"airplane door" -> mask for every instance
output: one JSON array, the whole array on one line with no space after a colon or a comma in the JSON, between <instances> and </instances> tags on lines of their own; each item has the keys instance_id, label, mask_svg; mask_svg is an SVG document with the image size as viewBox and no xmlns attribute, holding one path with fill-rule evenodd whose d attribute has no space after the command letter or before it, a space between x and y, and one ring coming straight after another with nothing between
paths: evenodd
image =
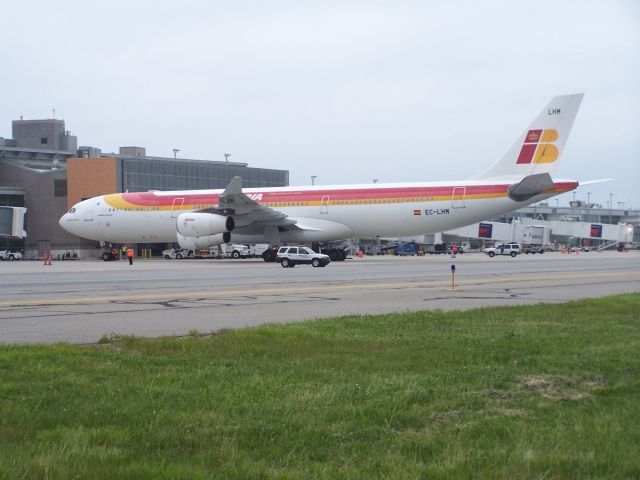
<instances>
[{"instance_id":1,"label":"airplane door","mask_svg":"<svg viewBox=\"0 0 640 480\"><path fill-rule=\"evenodd\" d=\"M171 215L172 218L177 218L177 217L182 209L185 200L182 196L181 198L175 198L173 201Z\"/></svg>"},{"instance_id":2,"label":"airplane door","mask_svg":"<svg viewBox=\"0 0 640 480\"><path fill-rule=\"evenodd\" d=\"M326 195L324 197L323 195L321 202L321 206L320 213L323 214L328 214L329 197L330 196Z\"/></svg>"},{"instance_id":3,"label":"airplane door","mask_svg":"<svg viewBox=\"0 0 640 480\"><path fill-rule=\"evenodd\" d=\"M465 208L465 204L466 186L461 186L459 187L454 187L452 195L452 208Z\"/></svg>"}]
</instances>

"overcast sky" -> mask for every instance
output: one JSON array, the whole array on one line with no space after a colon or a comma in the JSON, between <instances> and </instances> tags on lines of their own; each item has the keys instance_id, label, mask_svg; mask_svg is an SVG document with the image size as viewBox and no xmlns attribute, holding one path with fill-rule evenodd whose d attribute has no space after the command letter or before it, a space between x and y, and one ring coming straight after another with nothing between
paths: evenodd
<instances>
[{"instance_id":1,"label":"overcast sky","mask_svg":"<svg viewBox=\"0 0 640 480\"><path fill-rule=\"evenodd\" d=\"M25 1L3 3L0 54L0 136L11 137L11 119L50 118L53 108L82 145L95 146L108 153L123 145L144 146L149 155L172 156L172 148L179 148L182 157L223 160L225 153L254 167L289 169L291 185L310 184L310 175L317 175L317 184L356 183L463 179L481 172L503 154L553 95L582 92L586 94L555 177L585 180L613 177L616 182L579 188L577 197L606 205L612 191L614 207L621 200L640 208L640 2L634 1L371 1L108 1ZM567 194L559 199L564 205L573 195Z\"/></svg>"}]
</instances>

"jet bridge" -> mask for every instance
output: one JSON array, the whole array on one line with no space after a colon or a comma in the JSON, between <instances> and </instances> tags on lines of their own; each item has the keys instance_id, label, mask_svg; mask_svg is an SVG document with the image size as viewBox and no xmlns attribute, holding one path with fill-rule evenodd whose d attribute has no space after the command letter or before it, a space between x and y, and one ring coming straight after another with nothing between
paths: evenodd
<instances>
[{"instance_id":1,"label":"jet bridge","mask_svg":"<svg viewBox=\"0 0 640 480\"><path fill-rule=\"evenodd\" d=\"M584 222L550 221L528 218L521 218L510 223L492 222L481 222L444 232L445 235L452 235L463 237L505 242L512 241L524 244L549 245L553 240L565 242L569 237L621 243L633 242L633 225L622 223L616 225L608 224Z\"/></svg>"},{"instance_id":2,"label":"jet bridge","mask_svg":"<svg viewBox=\"0 0 640 480\"><path fill-rule=\"evenodd\" d=\"M23 207L14 207L0 206L0 237L8 237L25 238L27 235L24 229L25 217L27 209Z\"/></svg>"}]
</instances>

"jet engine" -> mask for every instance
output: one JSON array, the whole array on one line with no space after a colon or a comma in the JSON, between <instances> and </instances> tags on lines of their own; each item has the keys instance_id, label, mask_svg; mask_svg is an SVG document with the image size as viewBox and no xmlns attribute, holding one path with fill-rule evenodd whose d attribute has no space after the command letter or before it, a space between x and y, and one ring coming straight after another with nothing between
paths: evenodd
<instances>
[{"instance_id":1,"label":"jet engine","mask_svg":"<svg viewBox=\"0 0 640 480\"><path fill-rule=\"evenodd\" d=\"M180 247L183 248L193 250L204 249L209 247L213 245L219 245L225 243L223 238L223 234L212 235L208 236L200 237L186 237L177 232L177 241Z\"/></svg>"},{"instance_id":2,"label":"jet engine","mask_svg":"<svg viewBox=\"0 0 640 480\"><path fill-rule=\"evenodd\" d=\"M205 237L230 232L235 228L235 223L232 217L215 214L191 212L180 214L177 219L177 227L178 233L185 237Z\"/></svg>"}]
</instances>

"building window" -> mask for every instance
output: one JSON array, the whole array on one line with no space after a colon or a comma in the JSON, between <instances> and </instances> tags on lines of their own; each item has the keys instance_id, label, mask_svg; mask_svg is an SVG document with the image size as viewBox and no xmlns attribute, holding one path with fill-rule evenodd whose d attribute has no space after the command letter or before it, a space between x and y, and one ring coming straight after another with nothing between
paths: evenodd
<instances>
[{"instance_id":1,"label":"building window","mask_svg":"<svg viewBox=\"0 0 640 480\"><path fill-rule=\"evenodd\" d=\"M57 180L54 180L54 196L57 197L66 197L67 195L67 180L65 179L61 179Z\"/></svg>"},{"instance_id":2,"label":"building window","mask_svg":"<svg viewBox=\"0 0 640 480\"><path fill-rule=\"evenodd\" d=\"M40 140L42 145L47 144L48 144L48 138L46 137L42 137Z\"/></svg>"}]
</instances>

